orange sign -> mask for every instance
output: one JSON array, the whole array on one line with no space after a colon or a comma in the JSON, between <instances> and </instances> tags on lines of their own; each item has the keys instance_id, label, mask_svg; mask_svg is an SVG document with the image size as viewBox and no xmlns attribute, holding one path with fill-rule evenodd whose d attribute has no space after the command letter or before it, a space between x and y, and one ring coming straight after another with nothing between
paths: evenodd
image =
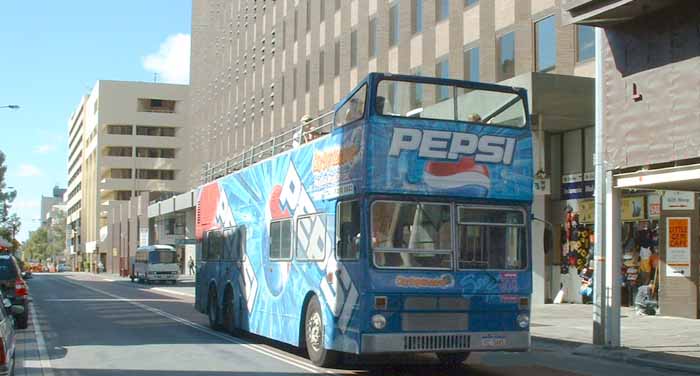
<instances>
[{"instance_id":1,"label":"orange sign","mask_svg":"<svg viewBox=\"0 0 700 376\"><path fill-rule=\"evenodd\" d=\"M685 248L689 247L689 223L688 219L673 219L669 218L668 225L669 247L674 248Z\"/></svg>"}]
</instances>

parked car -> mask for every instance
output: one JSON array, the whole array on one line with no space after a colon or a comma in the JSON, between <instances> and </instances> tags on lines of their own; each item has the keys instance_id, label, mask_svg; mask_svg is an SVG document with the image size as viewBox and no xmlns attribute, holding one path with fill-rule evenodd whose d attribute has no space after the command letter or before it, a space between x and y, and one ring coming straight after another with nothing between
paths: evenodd
<instances>
[{"instance_id":1,"label":"parked car","mask_svg":"<svg viewBox=\"0 0 700 376\"><path fill-rule=\"evenodd\" d=\"M15 331L16 317L21 316L25 313L25 307L18 305L13 305L11 301L0 294L0 300L4 307L0 308L0 376L10 376L14 375L16 338Z\"/></svg>"},{"instance_id":2,"label":"parked car","mask_svg":"<svg viewBox=\"0 0 700 376\"><path fill-rule=\"evenodd\" d=\"M18 305L24 307L24 312L15 317L17 329L25 329L28 325L28 319L29 311L28 307L29 295L29 290L27 284L22 276L20 269L16 260L13 256L7 255L0 255L0 291L5 298L9 299L12 305Z\"/></svg>"},{"instance_id":3,"label":"parked car","mask_svg":"<svg viewBox=\"0 0 700 376\"><path fill-rule=\"evenodd\" d=\"M58 265L57 270L59 272L64 272L71 271L71 267L68 265L63 263Z\"/></svg>"}]
</instances>

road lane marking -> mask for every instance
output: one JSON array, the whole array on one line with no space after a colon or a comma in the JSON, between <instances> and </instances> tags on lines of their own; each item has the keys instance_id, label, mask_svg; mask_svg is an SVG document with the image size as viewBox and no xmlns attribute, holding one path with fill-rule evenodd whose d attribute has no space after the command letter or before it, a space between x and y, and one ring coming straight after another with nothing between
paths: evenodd
<instances>
[{"instance_id":1,"label":"road lane marking","mask_svg":"<svg viewBox=\"0 0 700 376\"><path fill-rule=\"evenodd\" d=\"M334 371L321 368L309 363L307 363L283 353L260 345L250 343L242 340L213 330L207 327L153 307L138 302L134 300L119 296L91 286L83 285L64 279L64 282L80 287L112 297L116 300L124 302L179 323L231 343L237 344L245 348L312 373L319 373L337 375Z\"/></svg>"},{"instance_id":2,"label":"road lane marking","mask_svg":"<svg viewBox=\"0 0 700 376\"><path fill-rule=\"evenodd\" d=\"M53 302L104 302L117 301L121 301L120 299L110 298L71 298L61 299L55 298L57 299L42 299L42 301ZM181 302L181 300L171 299L133 299L133 301L146 302Z\"/></svg>"},{"instance_id":3,"label":"road lane marking","mask_svg":"<svg viewBox=\"0 0 700 376\"><path fill-rule=\"evenodd\" d=\"M45 376L53 376L52 365L48 353L45 340L42 333L41 327L37 318L33 302L29 304L29 313L31 317L32 324L34 331L40 358L39 362Z\"/></svg>"},{"instance_id":4,"label":"road lane marking","mask_svg":"<svg viewBox=\"0 0 700 376\"><path fill-rule=\"evenodd\" d=\"M195 296L194 294L190 294L182 292L175 291L164 288L153 288L149 289L141 289L139 290L146 291L157 291L171 294L189 297L194 298Z\"/></svg>"}]
</instances>

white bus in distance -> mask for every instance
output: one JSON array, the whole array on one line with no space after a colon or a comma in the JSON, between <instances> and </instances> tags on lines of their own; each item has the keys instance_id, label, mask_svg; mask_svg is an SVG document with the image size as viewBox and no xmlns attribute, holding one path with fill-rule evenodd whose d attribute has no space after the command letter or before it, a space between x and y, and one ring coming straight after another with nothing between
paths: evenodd
<instances>
[{"instance_id":1,"label":"white bus in distance","mask_svg":"<svg viewBox=\"0 0 700 376\"><path fill-rule=\"evenodd\" d=\"M168 245L151 245L138 248L135 256L132 261L132 275L130 276L132 283L134 280L148 284L155 281L171 282L173 284L177 283L179 272L179 266L177 262L177 254L174 248Z\"/></svg>"}]
</instances>

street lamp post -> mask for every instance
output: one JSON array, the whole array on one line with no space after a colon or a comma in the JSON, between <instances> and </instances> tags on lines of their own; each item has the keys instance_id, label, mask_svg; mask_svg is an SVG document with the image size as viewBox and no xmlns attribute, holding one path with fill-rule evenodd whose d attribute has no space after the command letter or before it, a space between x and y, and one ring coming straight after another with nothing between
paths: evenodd
<instances>
[{"instance_id":1,"label":"street lamp post","mask_svg":"<svg viewBox=\"0 0 700 376\"><path fill-rule=\"evenodd\" d=\"M0 106L0 108L7 108L15 110L19 109L20 107L19 105L12 104L8 105Z\"/></svg>"}]
</instances>

